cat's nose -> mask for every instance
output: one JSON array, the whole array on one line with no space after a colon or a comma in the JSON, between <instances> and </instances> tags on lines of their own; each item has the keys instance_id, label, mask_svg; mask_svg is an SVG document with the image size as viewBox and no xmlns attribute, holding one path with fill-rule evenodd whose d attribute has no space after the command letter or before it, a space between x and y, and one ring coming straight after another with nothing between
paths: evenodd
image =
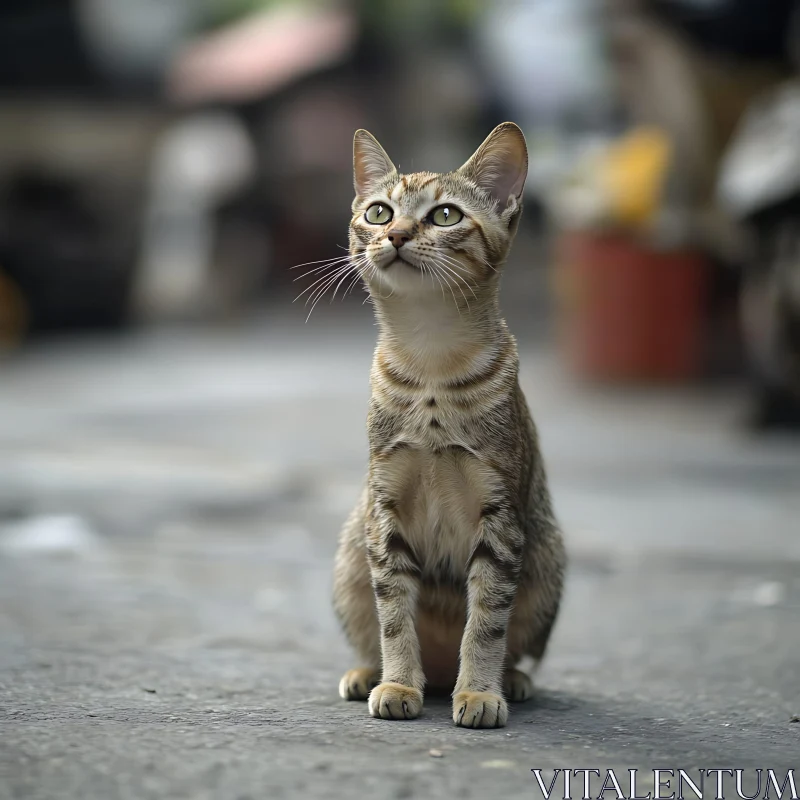
<instances>
[{"instance_id":1,"label":"cat's nose","mask_svg":"<svg viewBox=\"0 0 800 800\"><path fill-rule=\"evenodd\" d=\"M411 239L411 234L408 230L396 228L398 229L393 229L388 232L387 237L395 248L398 249L401 247Z\"/></svg>"}]
</instances>

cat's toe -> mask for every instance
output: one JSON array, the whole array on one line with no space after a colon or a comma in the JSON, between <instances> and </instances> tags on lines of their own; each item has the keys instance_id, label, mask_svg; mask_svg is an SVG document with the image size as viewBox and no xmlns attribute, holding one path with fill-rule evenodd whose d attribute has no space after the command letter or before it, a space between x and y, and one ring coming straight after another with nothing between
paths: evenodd
<instances>
[{"instance_id":1,"label":"cat's toe","mask_svg":"<svg viewBox=\"0 0 800 800\"><path fill-rule=\"evenodd\" d=\"M453 719L456 725L461 727L478 728L497 728L506 726L508 716L508 708L506 702L500 695L489 692L479 692L463 691L456 694L453 699Z\"/></svg>"},{"instance_id":2,"label":"cat's toe","mask_svg":"<svg viewBox=\"0 0 800 800\"><path fill-rule=\"evenodd\" d=\"M504 680L504 693L507 700L511 702L523 702L531 698L534 692L533 687L533 683L529 675L517 669L510 669L505 673Z\"/></svg>"},{"instance_id":3,"label":"cat's toe","mask_svg":"<svg viewBox=\"0 0 800 800\"><path fill-rule=\"evenodd\" d=\"M406 686L396 683L381 683L372 690L369 696L369 711L373 717L396 720L417 718L422 710L423 698L421 691L415 688Z\"/></svg>"},{"instance_id":4,"label":"cat's toe","mask_svg":"<svg viewBox=\"0 0 800 800\"><path fill-rule=\"evenodd\" d=\"M339 694L342 699L349 700L358 700L362 701L367 699L372 688L378 684L380 680L380 675L378 670L371 668L354 668L346 672L342 677L339 684Z\"/></svg>"}]
</instances>

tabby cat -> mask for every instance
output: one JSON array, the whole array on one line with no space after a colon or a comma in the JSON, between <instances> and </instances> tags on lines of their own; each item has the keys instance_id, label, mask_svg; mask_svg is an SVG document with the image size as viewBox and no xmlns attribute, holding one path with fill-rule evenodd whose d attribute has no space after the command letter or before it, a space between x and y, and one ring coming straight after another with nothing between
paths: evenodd
<instances>
[{"instance_id":1,"label":"tabby cat","mask_svg":"<svg viewBox=\"0 0 800 800\"><path fill-rule=\"evenodd\" d=\"M350 255L373 300L379 331L371 375L371 397L368 416L369 470L361 498L343 528L335 564L334 607L361 665L342 676L338 692L346 700L366 700L372 717L411 720L421 713L425 686L452 692L455 725L477 728L505 726L508 715L507 700L524 701L532 695L531 679L516 667L522 657L542 658L558 611L566 559L561 534L555 520L535 428L519 385L517 348L497 305L500 274L519 224L528 160L524 136L516 125L506 122L495 129L465 165L453 172L400 174L374 136L361 129L354 136L354 199L350 229Z\"/></svg>"}]
</instances>

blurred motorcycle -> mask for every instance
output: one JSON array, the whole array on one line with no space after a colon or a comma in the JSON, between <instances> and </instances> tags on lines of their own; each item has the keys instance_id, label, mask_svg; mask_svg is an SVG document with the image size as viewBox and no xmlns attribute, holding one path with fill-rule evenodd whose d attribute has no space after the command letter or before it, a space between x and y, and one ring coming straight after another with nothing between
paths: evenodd
<instances>
[{"instance_id":1,"label":"blurred motorcycle","mask_svg":"<svg viewBox=\"0 0 800 800\"><path fill-rule=\"evenodd\" d=\"M728 213L751 232L753 245L742 279L740 311L744 340L751 370L755 408L755 425L760 428L783 428L800 429L800 80L794 78L754 102L743 119L721 166L718 188L719 201ZM796 10L793 25L795 52L800 53L800 14Z\"/></svg>"}]
</instances>

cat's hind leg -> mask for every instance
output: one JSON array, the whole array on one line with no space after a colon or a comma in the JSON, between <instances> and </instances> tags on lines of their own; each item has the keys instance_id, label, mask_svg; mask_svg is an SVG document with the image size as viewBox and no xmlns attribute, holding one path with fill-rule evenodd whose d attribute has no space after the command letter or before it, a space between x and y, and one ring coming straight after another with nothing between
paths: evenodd
<instances>
[{"instance_id":1,"label":"cat's hind leg","mask_svg":"<svg viewBox=\"0 0 800 800\"><path fill-rule=\"evenodd\" d=\"M349 670L342 676L339 685L339 695L347 700L367 700L371 690L380 680L381 670L380 633L370 572L366 557L364 536L362 503L360 503L346 523L343 529L335 561L333 601L334 609L345 633L359 660L360 666Z\"/></svg>"},{"instance_id":2,"label":"cat's hind leg","mask_svg":"<svg viewBox=\"0 0 800 800\"><path fill-rule=\"evenodd\" d=\"M523 572L508 632L508 657L504 682L504 693L507 701L522 702L532 697L534 691L533 682L528 674L515 667L524 656L532 658L534 670L538 666L544 656L560 606L566 562L566 556L560 532L553 528L545 535L541 535L535 539L537 543Z\"/></svg>"},{"instance_id":3,"label":"cat's hind leg","mask_svg":"<svg viewBox=\"0 0 800 800\"><path fill-rule=\"evenodd\" d=\"M363 701L367 700L372 689L380 683L380 670L372 667L359 667L348 670L342 677L339 684L339 694L342 699Z\"/></svg>"},{"instance_id":4,"label":"cat's hind leg","mask_svg":"<svg viewBox=\"0 0 800 800\"><path fill-rule=\"evenodd\" d=\"M533 683L530 676L521 670L514 668L507 668L504 677L504 695L506 700L510 702L523 702L529 699L533 696Z\"/></svg>"}]
</instances>

